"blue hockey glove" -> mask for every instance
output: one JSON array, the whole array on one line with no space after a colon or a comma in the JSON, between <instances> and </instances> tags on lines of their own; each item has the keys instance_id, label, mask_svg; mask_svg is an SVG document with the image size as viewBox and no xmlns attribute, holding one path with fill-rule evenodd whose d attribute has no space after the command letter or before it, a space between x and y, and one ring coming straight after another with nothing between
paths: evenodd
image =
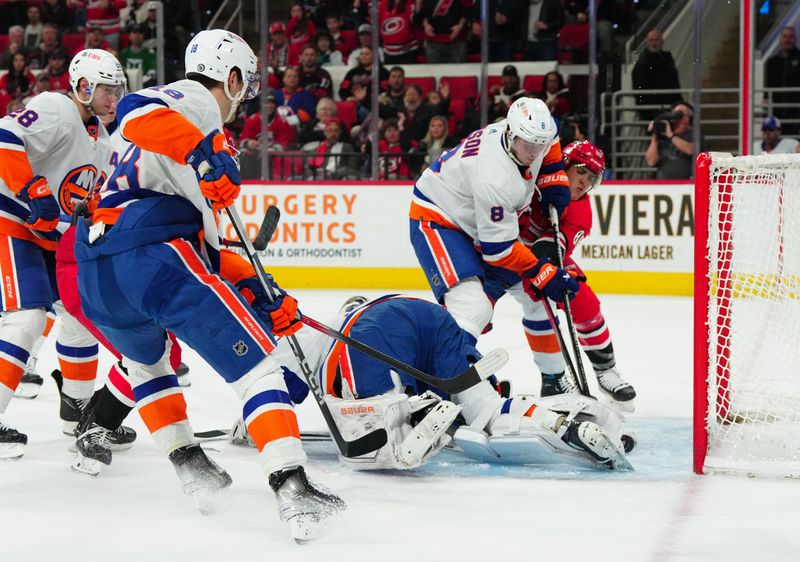
<instances>
[{"instance_id":1,"label":"blue hockey glove","mask_svg":"<svg viewBox=\"0 0 800 562\"><path fill-rule=\"evenodd\" d=\"M547 297L556 302L563 302L566 289L571 299L579 289L579 283L570 273L553 265L550 258L544 257L539 260L535 266L524 273L523 288L528 295L536 301L541 297L538 293L542 293Z\"/></svg>"},{"instance_id":2,"label":"blue hockey glove","mask_svg":"<svg viewBox=\"0 0 800 562\"><path fill-rule=\"evenodd\" d=\"M194 150L187 155L186 161L198 172L200 189L204 196L212 202L212 206L216 209L222 209L230 206L239 194L241 181L240 171L227 144L224 134L214 130L201 141Z\"/></svg>"},{"instance_id":3,"label":"blue hockey glove","mask_svg":"<svg viewBox=\"0 0 800 562\"><path fill-rule=\"evenodd\" d=\"M551 185L547 187L540 188L540 203L545 217L549 217L549 209L551 205L556 208L559 218L572 200L569 187L561 185Z\"/></svg>"},{"instance_id":4,"label":"blue hockey glove","mask_svg":"<svg viewBox=\"0 0 800 562\"><path fill-rule=\"evenodd\" d=\"M277 295L275 302L271 302L262 286L260 280L255 276L241 279L235 286L248 302L259 317L270 329L277 336L286 336L296 333L302 326L300 320L302 316L299 310L297 301L289 295L270 279L276 291Z\"/></svg>"},{"instance_id":5,"label":"blue hockey glove","mask_svg":"<svg viewBox=\"0 0 800 562\"><path fill-rule=\"evenodd\" d=\"M30 179L16 195L17 199L27 204L31 214L26 221L30 229L45 232L53 231L58 225L60 213L60 206L50 189L44 176L37 175Z\"/></svg>"}]
</instances>

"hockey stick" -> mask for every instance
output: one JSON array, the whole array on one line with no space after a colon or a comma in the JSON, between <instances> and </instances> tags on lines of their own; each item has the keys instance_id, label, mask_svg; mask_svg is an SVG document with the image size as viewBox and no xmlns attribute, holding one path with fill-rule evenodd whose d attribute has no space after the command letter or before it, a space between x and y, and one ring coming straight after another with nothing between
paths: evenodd
<instances>
[{"instance_id":1,"label":"hockey stick","mask_svg":"<svg viewBox=\"0 0 800 562\"><path fill-rule=\"evenodd\" d=\"M292 350L297 360L307 384L317 403L333 438L342 454L349 458L360 456L378 449L386 444L388 437L385 429L378 429L351 441L346 441L338 427L325 400L321 389L295 336L291 334L288 339ZM276 295L274 287L266 275L264 268L249 239L246 235L243 225L236 209L231 206L226 209L229 218L238 236L243 243L245 252L255 271L269 299L274 302Z\"/></svg>"},{"instance_id":2,"label":"hockey stick","mask_svg":"<svg viewBox=\"0 0 800 562\"><path fill-rule=\"evenodd\" d=\"M277 227L280 217L280 211L277 206L271 205L267 210L256 237L252 240L252 246L255 251L260 252L265 250ZM226 245L233 247L244 248L244 243L241 241L228 241Z\"/></svg>"},{"instance_id":3,"label":"hockey stick","mask_svg":"<svg viewBox=\"0 0 800 562\"><path fill-rule=\"evenodd\" d=\"M588 386L580 349L577 332L574 324L569 297L565 289L563 297L563 306L570 336L576 369L573 370L578 387L580 391L584 396L591 397ZM564 269L564 264L563 251L560 243L561 237L558 213L555 207L550 206L550 220L553 227L558 264L561 269ZM560 340L564 340L563 339L558 329ZM548 308L550 303L545 303Z\"/></svg>"},{"instance_id":4,"label":"hockey stick","mask_svg":"<svg viewBox=\"0 0 800 562\"><path fill-rule=\"evenodd\" d=\"M231 438L231 431L223 429L213 429L210 430L194 432L194 438L200 441L212 441L227 440ZM303 442L328 442L332 441L329 433L322 431L300 431L300 437Z\"/></svg>"},{"instance_id":5,"label":"hockey stick","mask_svg":"<svg viewBox=\"0 0 800 562\"><path fill-rule=\"evenodd\" d=\"M319 331L392 367L406 373L416 379L450 394L461 392L479 383L494 373L506 364L509 358L508 353L500 348L491 351L468 368L451 379L442 379L426 373L388 355L303 314L301 321L308 326Z\"/></svg>"}]
</instances>

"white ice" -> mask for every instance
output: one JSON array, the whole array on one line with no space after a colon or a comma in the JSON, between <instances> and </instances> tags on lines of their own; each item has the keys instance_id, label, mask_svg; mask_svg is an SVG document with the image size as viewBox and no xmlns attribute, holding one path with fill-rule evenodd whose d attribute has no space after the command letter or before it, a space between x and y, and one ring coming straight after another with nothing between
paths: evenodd
<instances>
[{"instance_id":1,"label":"white ice","mask_svg":"<svg viewBox=\"0 0 800 562\"><path fill-rule=\"evenodd\" d=\"M564 468L507 467L470 463L449 452L441 453L429 466L408 473L353 473L337 464L331 442L308 444L310 475L345 497L350 509L334 523L328 536L311 545L295 546L277 516L273 496L256 462L255 451L219 442L206 444L214 458L230 472L235 484L217 498L217 513L202 517L182 491L169 462L156 448L135 412L127 421L141 435L132 450L116 454L112 465L96 479L71 472L68 438L61 435L55 386L47 374L57 366L52 341L45 346L39 364L47 383L37 400L14 400L5 416L30 436L24 459L0 464L0 562L45 561L264 561L325 560L430 561L538 560L645 561L800 561L800 538L796 518L800 509L800 485L795 481L693 475L691 470L692 308L689 298L606 296L602 299L623 374L637 388L637 412L628 419L640 442L630 458L637 471L621 474ZM193 385L187 391L190 418L196 430L229 427L240 408L231 390L189 349L184 360L191 366ZM538 392L539 380L522 333L516 302L504 298L498 305L493 331L480 342L483 350L504 346L513 358L499 375L513 381L514 392ZM352 291L295 291L304 310L321 320L332 314ZM298 408L302 430L321 430L325 426L311 399ZM100 370L104 373L111 357L103 355Z\"/></svg>"}]
</instances>

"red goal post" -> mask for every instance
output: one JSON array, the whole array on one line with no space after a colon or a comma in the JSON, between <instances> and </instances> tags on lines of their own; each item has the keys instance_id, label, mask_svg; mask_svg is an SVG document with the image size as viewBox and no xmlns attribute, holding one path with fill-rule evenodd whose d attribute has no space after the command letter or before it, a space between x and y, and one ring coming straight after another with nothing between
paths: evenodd
<instances>
[{"instance_id":1,"label":"red goal post","mask_svg":"<svg viewBox=\"0 0 800 562\"><path fill-rule=\"evenodd\" d=\"M800 155L770 155L735 157L725 153L705 153L698 155L695 178L694 415L694 470L698 473L718 472L735 474L800 477Z\"/></svg>"}]
</instances>

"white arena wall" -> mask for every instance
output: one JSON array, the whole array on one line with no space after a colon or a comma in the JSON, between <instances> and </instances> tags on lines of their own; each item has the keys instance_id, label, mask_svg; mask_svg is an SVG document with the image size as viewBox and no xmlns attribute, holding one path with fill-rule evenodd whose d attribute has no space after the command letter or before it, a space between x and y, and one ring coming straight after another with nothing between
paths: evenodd
<instances>
[{"instance_id":1,"label":"white arena wall","mask_svg":"<svg viewBox=\"0 0 800 562\"><path fill-rule=\"evenodd\" d=\"M416 261L409 239L408 210L412 187L410 182L322 182L316 183L246 182L236 204L251 236L255 236L266 208L275 203L283 213L280 224L268 248L262 255L265 265L280 284L288 288L366 288L397 290L427 289L428 285ZM694 215L693 184L681 182L608 181L592 193L594 218L592 234L579 245L575 259L587 274L593 289L602 293L692 295ZM222 228L227 238L237 238L228 223Z\"/></svg>"}]
</instances>

